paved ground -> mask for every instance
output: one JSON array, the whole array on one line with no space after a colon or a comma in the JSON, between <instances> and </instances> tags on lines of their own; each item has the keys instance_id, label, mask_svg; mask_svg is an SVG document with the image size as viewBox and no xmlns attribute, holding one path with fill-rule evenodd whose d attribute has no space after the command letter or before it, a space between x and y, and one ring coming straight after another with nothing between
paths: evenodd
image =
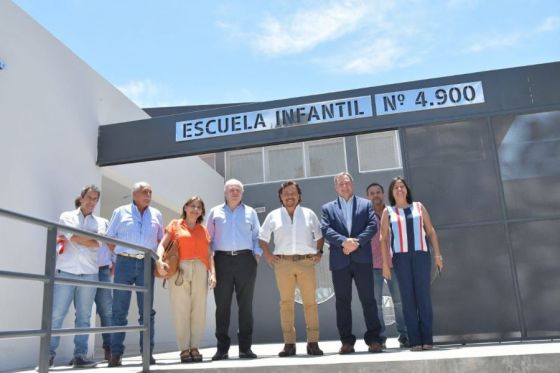
<instances>
[{"instance_id":1,"label":"paved ground","mask_svg":"<svg viewBox=\"0 0 560 373\"><path fill-rule=\"evenodd\" d=\"M242 360L237 357L237 345L230 348L230 360L212 362L210 358L215 353L215 348L200 349L205 361L198 363L179 364L179 352L155 354L157 364L150 369L157 372L200 371L209 372L293 372L297 371L320 372L376 371L409 372L412 366L414 371L441 372L489 371L496 373L503 371L514 372L560 372L560 341L525 342L481 344L462 346L455 345L437 346L432 351L414 352L398 348L397 339L389 339L387 345L387 350L380 354L367 353L367 346L359 341L356 345L356 353L342 356L337 353L340 343L336 341L321 342L320 346L326 354L321 357L306 356L305 343L297 343L298 356L278 359L277 354L282 348L281 344L254 345L253 350L260 358L253 360ZM107 363L99 363L97 368L80 370L80 372L119 373L141 371L141 357L130 357L123 359L123 366L119 368L107 368ZM75 370L68 366L57 366L51 371L58 372Z\"/></svg>"}]
</instances>

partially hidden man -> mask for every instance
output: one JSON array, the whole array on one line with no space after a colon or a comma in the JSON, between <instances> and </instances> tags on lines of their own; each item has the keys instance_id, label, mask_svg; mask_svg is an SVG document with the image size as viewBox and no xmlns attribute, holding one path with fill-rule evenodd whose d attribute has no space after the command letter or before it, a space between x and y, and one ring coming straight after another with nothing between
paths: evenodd
<instances>
[{"instance_id":1,"label":"partially hidden man","mask_svg":"<svg viewBox=\"0 0 560 373\"><path fill-rule=\"evenodd\" d=\"M277 355L281 357L296 355L296 333L294 325L295 315L294 311L295 293L296 287L300 289L303 304L307 333L307 355L323 355L323 351L318 347L319 333L319 322L316 298L316 278L315 267L321 258L324 241L320 228L319 220L312 210L301 206L302 195L300 187L295 181L288 181L281 184L278 194L282 207L274 210L268 214L261 228L259 237L264 256L269 264L273 267L280 296L280 310L281 326L285 345L282 351ZM269 245L273 236L274 254L272 254Z\"/></svg>"}]
</instances>

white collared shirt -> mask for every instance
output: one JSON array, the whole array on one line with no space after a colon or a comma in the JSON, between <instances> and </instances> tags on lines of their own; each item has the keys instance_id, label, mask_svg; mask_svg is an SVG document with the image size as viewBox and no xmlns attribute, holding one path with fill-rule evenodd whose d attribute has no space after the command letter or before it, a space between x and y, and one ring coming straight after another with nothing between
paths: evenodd
<instances>
[{"instance_id":1,"label":"white collared shirt","mask_svg":"<svg viewBox=\"0 0 560 373\"><path fill-rule=\"evenodd\" d=\"M298 205L295 210L292 219L284 207L279 208L272 211L268 214L260 230L259 239L270 243L272 233L274 233L274 242L275 246L274 251L274 255L296 255L317 254L316 241L322 238L319 221L315 213L310 209Z\"/></svg>"},{"instance_id":2,"label":"white collared shirt","mask_svg":"<svg viewBox=\"0 0 560 373\"><path fill-rule=\"evenodd\" d=\"M339 201L341 205L343 215L345 219L345 225L347 229L349 234L351 234L352 226L352 218L353 210L354 196L352 195L347 202L344 198L340 197L339 196Z\"/></svg>"},{"instance_id":3,"label":"white collared shirt","mask_svg":"<svg viewBox=\"0 0 560 373\"><path fill-rule=\"evenodd\" d=\"M63 252L57 254L56 269L73 274L98 274L98 269L97 259L98 253L98 248L91 248L72 242L71 237L75 234L71 233L64 233L67 240L64 244L64 248ZM106 223L100 218L92 214L84 217L79 207L78 209L61 213L59 220L60 223L68 226L99 234L104 235L106 231Z\"/></svg>"}]
</instances>

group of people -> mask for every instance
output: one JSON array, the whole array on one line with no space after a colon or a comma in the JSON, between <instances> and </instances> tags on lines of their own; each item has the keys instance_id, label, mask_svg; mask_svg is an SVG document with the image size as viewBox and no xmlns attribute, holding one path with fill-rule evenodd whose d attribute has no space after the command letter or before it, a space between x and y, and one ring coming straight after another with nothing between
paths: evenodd
<instances>
[{"instance_id":1,"label":"group of people","mask_svg":"<svg viewBox=\"0 0 560 373\"><path fill-rule=\"evenodd\" d=\"M142 246L157 252L159 259L152 262L151 274L155 270L162 276L167 276L169 268L162 259L165 248L172 239L178 241L179 269L169 280L169 294L181 363L203 361L199 348L205 327L208 288L214 292L217 348L212 360L228 360L231 341L229 330L232 299L235 292L238 309L238 331L239 359L253 359L258 357L252 350L253 320L253 300L258 264L262 255L273 269L280 297L280 322L284 345L278 356L283 357L296 355L296 339L294 305L296 288L300 289L306 325L308 355L324 355L319 346L319 323L317 303L315 266L321 261L325 240L329 246L329 267L331 271L336 303L336 322L341 341L340 354L353 353L356 337L352 331L352 280L357 290L366 326L364 340L371 353L383 352L386 340L382 309L383 283L387 282L394 304L400 346L416 351L431 349L433 344L430 275L432 263L441 271L443 264L437 236L426 208L419 202L412 200L410 189L403 178L394 178L388 188L389 206L385 206L383 186L371 183L366 190L367 199L354 195L353 177L345 171L333 177L337 199L323 205L320 218L310 209L302 206L302 189L294 180L281 183L278 194L281 206L268 214L261 227L256 211L242 201L244 189L240 181L231 178L224 185L225 202L210 209L205 225L206 207L199 196L190 197L183 205L180 218L174 219L164 228L161 212L150 206L152 190L149 184L142 182L133 185L132 203L116 208L109 222L92 214L101 194L94 185L82 189L77 209L61 214L61 223ZM59 238L56 277L110 281L110 270L114 273L114 283L144 285L144 253L125 247L116 246L73 234L67 234ZM126 326L132 291L102 289L55 284L52 327L59 329L72 301L76 309L76 327L88 327L94 300L103 325ZM125 332L103 334L103 346L109 367L122 366ZM90 367L96 364L87 359L87 335L76 335L73 363L74 367ZM153 291L148 298L151 308L150 363L155 365ZM59 336L51 339L51 366L59 343ZM137 293L138 310L142 310L145 295ZM142 311L138 323L143 324Z\"/></svg>"}]
</instances>

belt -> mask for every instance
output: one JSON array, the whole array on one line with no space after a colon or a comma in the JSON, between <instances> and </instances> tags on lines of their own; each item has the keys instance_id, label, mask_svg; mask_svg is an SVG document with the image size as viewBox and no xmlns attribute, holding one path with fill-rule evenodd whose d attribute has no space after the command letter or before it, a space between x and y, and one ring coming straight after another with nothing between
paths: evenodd
<instances>
[{"instance_id":1,"label":"belt","mask_svg":"<svg viewBox=\"0 0 560 373\"><path fill-rule=\"evenodd\" d=\"M143 254L132 254L125 252L117 254L124 257L127 257L137 259L139 260L144 259L145 255Z\"/></svg>"},{"instance_id":2,"label":"belt","mask_svg":"<svg viewBox=\"0 0 560 373\"><path fill-rule=\"evenodd\" d=\"M222 255L235 256L243 254L252 254L253 252L252 250L248 249L244 249L242 250L236 250L230 251L220 250L216 250L215 253L217 255L221 254Z\"/></svg>"},{"instance_id":3,"label":"belt","mask_svg":"<svg viewBox=\"0 0 560 373\"><path fill-rule=\"evenodd\" d=\"M306 259L310 259L315 257L315 254L305 254L301 255L295 254L297 255L274 255L282 259L293 261L298 261Z\"/></svg>"},{"instance_id":4,"label":"belt","mask_svg":"<svg viewBox=\"0 0 560 373\"><path fill-rule=\"evenodd\" d=\"M106 265L102 266L98 266L100 267L97 269L102 270L109 269L110 267L110 265Z\"/></svg>"}]
</instances>

